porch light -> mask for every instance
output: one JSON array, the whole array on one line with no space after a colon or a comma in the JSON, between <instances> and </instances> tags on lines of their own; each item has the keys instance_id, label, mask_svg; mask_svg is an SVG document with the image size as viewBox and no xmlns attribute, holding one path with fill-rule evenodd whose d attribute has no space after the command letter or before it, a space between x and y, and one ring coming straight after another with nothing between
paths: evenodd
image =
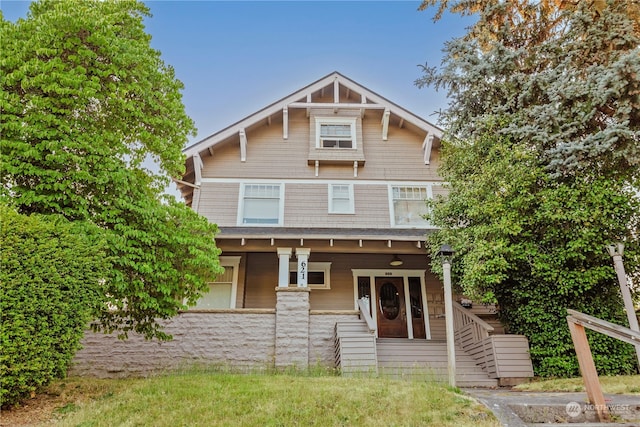
<instances>
[{"instance_id":1,"label":"porch light","mask_svg":"<svg viewBox=\"0 0 640 427\"><path fill-rule=\"evenodd\" d=\"M395 255L394 255L389 264L391 266L396 267L401 266L403 265L403 261L399 258L397 254Z\"/></svg>"},{"instance_id":2,"label":"porch light","mask_svg":"<svg viewBox=\"0 0 640 427\"><path fill-rule=\"evenodd\" d=\"M443 264L446 263L450 264L454 253L455 252L450 245L446 244L443 244L440 248L438 255L441 259Z\"/></svg>"}]
</instances>

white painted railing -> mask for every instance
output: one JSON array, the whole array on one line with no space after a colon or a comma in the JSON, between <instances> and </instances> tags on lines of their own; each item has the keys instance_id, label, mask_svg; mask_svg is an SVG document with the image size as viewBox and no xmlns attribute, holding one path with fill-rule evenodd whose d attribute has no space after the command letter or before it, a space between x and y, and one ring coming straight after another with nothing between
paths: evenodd
<instances>
[{"instance_id":1,"label":"white painted railing","mask_svg":"<svg viewBox=\"0 0 640 427\"><path fill-rule=\"evenodd\" d=\"M371 316L370 312L370 308L369 299L365 297L358 299L358 305L360 313L361 318L365 321L370 332L374 333L376 330L376 326Z\"/></svg>"}]
</instances>

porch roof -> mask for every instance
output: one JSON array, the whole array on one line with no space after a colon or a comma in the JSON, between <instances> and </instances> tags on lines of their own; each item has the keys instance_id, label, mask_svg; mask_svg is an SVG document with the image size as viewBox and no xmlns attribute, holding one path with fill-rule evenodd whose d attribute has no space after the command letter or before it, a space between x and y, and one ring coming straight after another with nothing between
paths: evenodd
<instances>
[{"instance_id":1,"label":"porch roof","mask_svg":"<svg viewBox=\"0 0 640 427\"><path fill-rule=\"evenodd\" d=\"M216 238L220 246L227 249L242 250L272 251L279 246L309 246L321 251L336 252L419 253L425 253L424 244L427 235L435 230L421 229L343 228L255 227L220 227L220 231Z\"/></svg>"},{"instance_id":2,"label":"porch roof","mask_svg":"<svg viewBox=\"0 0 640 427\"><path fill-rule=\"evenodd\" d=\"M294 227L221 227L217 238L252 238L263 239L267 238L286 239L298 239L302 238L307 239L370 240L424 241L426 236L435 230L410 228L403 229L361 228L320 228L310 227L306 228Z\"/></svg>"}]
</instances>

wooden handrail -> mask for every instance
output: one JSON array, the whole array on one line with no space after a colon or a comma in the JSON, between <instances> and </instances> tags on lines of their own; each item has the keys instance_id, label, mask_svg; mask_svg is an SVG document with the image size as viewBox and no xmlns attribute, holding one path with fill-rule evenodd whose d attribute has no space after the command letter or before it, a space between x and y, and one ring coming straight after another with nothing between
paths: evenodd
<instances>
[{"instance_id":1,"label":"wooden handrail","mask_svg":"<svg viewBox=\"0 0 640 427\"><path fill-rule=\"evenodd\" d=\"M570 309L566 309L569 315L568 320L574 323L579 324L587 328L604 334L608 336L628 343L635 346L640 345L640 332L634 331L628 328L601 319Z\"/></svg>"},{"instance_id":2,"label":"wooden handrail","mask_svg":"<svg viewBox=\"0 0 640 427\"><path fill-rule=\"evenodd\" d=\"M368 298L359 298L358 301L358 305L360 312L360 314L365 321L369 329L372 333L376 331L376 327L371 316L369 312L369 307Z\"/></svg>"},{"instance_id":3,"label":"wooden handrail","mask_svg":"<svg viewBox=\"0 0 640 427\"><path fill-rule=\"evenodd\" d=\"M599 420L603 422L610 420L610 414L600 384L597 372L588 341L585 330L587 328L633 345L637 348L640 346L640 333L625 327L588 315L571 309L567 309L568 314L567 321L578 360L581 373L589 401L595 407Z\"/></svg>"},{"instance_id":4,"label":"wooden handrail","mask_svg":"<svg viewBox=\"0 0 640 427\"><path fill-rule=\"evenodd\" d=\"M492 333L494 330L493 326L492 326L474 314L457 302L453 301L453 306L456 313L462 316L454 316L454 322L457 330L470 323L475 323L482 329L486 332L487 337L491 331Z\"/></svg>"}]
</instances>

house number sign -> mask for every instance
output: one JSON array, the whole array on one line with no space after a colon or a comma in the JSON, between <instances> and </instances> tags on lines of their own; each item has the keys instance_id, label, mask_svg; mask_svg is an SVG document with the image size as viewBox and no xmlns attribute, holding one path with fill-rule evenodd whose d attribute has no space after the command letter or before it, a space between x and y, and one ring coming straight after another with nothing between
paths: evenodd
<instances>
[{"instance_id":1,"label":"house number sign","mask_svg":"<svg viewBox=\"0 0 640 427\"><path fill-rule=\"evenodd\" d=\"M298 277L298 283L300 287L306 287L307 285L307 262L303 260L303 261L299 262Z\"/></svg>"}]
</instances>

